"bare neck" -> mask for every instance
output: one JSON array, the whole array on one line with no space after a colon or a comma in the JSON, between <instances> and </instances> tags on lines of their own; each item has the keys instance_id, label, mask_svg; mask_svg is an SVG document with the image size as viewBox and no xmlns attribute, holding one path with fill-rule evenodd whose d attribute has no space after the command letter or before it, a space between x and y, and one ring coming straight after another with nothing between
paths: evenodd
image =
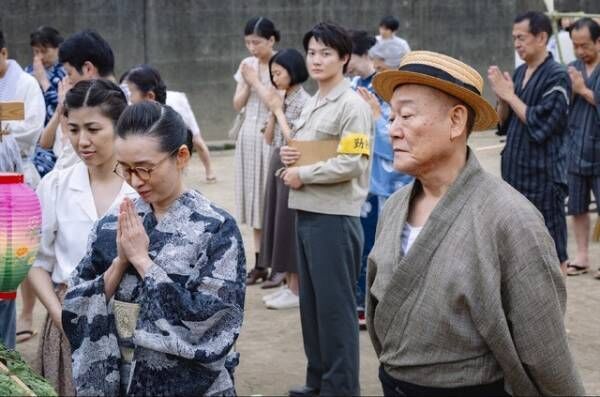
<instances>
[{"instance_id":1,"label":"bare neck","mask_svg":"<svg viewBox=\"0 0 600 397\"><path fill-rule=\"evenodd\" d=\"M90 178L90 182L97 182L104 183L122 179L113 172L116 161L115 157L112 157L111 160L105 162L105 163L95 166L88 166L88 173Z\"/></svg>"},{"instance_id":2,"label":"bare neck","mask_svg":"<svg viewBox=\"0 0 600 397\"><path fill-rule=\"evenodd\" d=\"M152 203L153 212L158 220L160 221L174 202L185 192L186 188L182 181L181 181L178 187L170 196L159 202Z\"/></svg>"},{"instance_id":3,"label":"bare neck","mask_svg":"<svg viewBox=\"0 0 600 397\"><path fill-rule=\"evenodd\" d=\"M318 81L319 98L323 98L329 94L343 79L344 77L342 73L340 73L329 79Z\"/></svg>"},{"instance_id":4,"label":"bare neck","mask_svg":"<svg viewBox=\"0 0 600 397\"><path fill-rule=\"evenodd\" d=\"M597 54L596 58L590 63L584 63L585 66L589 76L590 73L593 72L597 65L600 64L600 54Z\"/></svg>"},{"instance_id":5,"label":"bare neck","mask_svg":"<svg viewBox=\"0 0 600 397\"><path fill-rule=\"evenodd\" d=\"M458 177L467 162L466 156L467 150L465 146L464 149L457 151L451 156L439 162L423 174L417 177L422 186L424 199L439 201Z\"/></svg>"},{"instance_id":6,"label":"bare neck","mask_svg":"<svg viewBox=\"0 0 600 397\"><path fill-rule=\"evenodd\" d=\"M537 69L546 59L548 55L548 51L543 51L530 61L527 62L527 69L531 71L533 71Z\"/></svg>"}]
</instances>

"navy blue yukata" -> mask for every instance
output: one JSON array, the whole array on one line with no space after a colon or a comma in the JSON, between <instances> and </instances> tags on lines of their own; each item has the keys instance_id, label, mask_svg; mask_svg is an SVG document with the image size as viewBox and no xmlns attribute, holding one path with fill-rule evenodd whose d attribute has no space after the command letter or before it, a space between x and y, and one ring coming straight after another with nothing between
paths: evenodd
<instances>
[{"instance_id":1,"label":"navy blue yukata","mask_svg":"<svg viewBox=\"0 0 600 397\"><path fill-rule=\"evenodd\" d=\"M501 157L501 166L502 178L531 201L542 214L550 233L554 240L558 256L561 262L567 260L567 233L565 207L565 200L568 192L566 176L566 149L565 145L568 129L568 111L571 94L571 82L565 67L554 60L550 54L534 72L524 87L523 86L527 64L520 65L513 74L515 93L527 106L526 123L522 122L512 110L500 129L507 134L506 144Z\"/></svg>"},{"instance_id":2,"label":"navy blue yukata","mask_svg":"<svg viewBox=\"0 0 600 397\"><path fill-rule=\"evenodd\" d=\"M593 91L595 104L592 104L580 95L575 95L570 109L569 120L568 167L569 201L568 210L571 215L583 214L588 212L591 198L589 191L593 191L597 203L600 197L600 65L596 66L592 73L588 76L585 65L580 59L569 64L582 73L587 88ZM600 206L597 207L600 214Z\"/></svg>"},{"instance_id":3,"label":"navy blue yukata","mask_svg":"<svg viewBox=\"0 0 600 397\"><path fill-rule=\"evenodd\" d=\"M245 291L245 258L241 236L234 219L196 191L188 191L176 199L162 219L158 222L149 204L140 199L136 200L135 207L142 220L149 239L149 255L154 263L142 279L132 265L125 273L115 293L114 300L139 304L139 315L131 338L125 340L119 336L113 306L105 297L103 275L116 256L117 209L98 221L90 236L88 250L69 282L63 308L62 324L72 348L73 378L78 395L112 396L117 395L234 395L233 368L237 363L237 354L231 350L239 334L242 323ZM127 361L120 347L133 348L132 361Z\"/></svg>"}]
</instances>

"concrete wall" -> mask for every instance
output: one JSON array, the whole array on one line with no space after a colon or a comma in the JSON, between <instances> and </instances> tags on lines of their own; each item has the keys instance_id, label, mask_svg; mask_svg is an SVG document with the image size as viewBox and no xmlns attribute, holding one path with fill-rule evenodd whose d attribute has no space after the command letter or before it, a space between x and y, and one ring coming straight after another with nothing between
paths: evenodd
<instances>
[{"instance_id":1,"label":"concrete wall","mask_svg":"<svg viewBox=\"0 0 600 397\"><path fill-rule=\"evenodd\" d=\"M24 66L30 62L29 33L41 24L53 25L65 36L84 28L96 28L109 42L115 51L117 77L129 67L142 62L150 63L159 68L169 88L187 92L206 140L224 140L234 114L231 101L235 86L232 77L240 60L246 56L242 31L246 20L257 15L269 16L283 33L280 47L300 47L303 33L320 20L333 20L349 28L365 29L375 32L380 18L390 13L401 18L400 35L408 40L413 49L425 49L443 52L468 62L485 75L488 65L495 64L510 70L513 64L513 50L510 36L512 21L516 13L529 9L544 10L543 0L301 0L294 1L262 0L0 0L0 28L4 31L12 56ZM600 12L600 0L557 0L557 10Z\"/></svg>"}]
</instances>

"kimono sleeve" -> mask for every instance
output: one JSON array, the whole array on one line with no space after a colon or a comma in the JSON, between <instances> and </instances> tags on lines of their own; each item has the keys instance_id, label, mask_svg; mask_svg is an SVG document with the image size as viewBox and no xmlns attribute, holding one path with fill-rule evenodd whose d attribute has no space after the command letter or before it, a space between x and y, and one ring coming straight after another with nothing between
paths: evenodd
<instances>
[{"instance_id":1,"label":"kimono sleeve","mask_svg":"<svg viewBox=\"0 0 600 397\"><path fill-rule=\"evenodd\" d=\"M526 112L527 131L532 140L538 143L542 143L548 139L553 135L562 133L566 129L568 118L569 99L571 98L571 86L570 81L566 72L561 72L544 84L541 100L538 104L527 106Z\"/></svg>"},{"instance_id":2,"label":"kimono sleeve","mask_svg":"<svg viewBox=\"0 0 600 397\"><path fill-rule=\"evenodd\" d=\"M569 348L564 321L564 315L566 307L566 288L552 239L546 230L541 218L534 222L531 216L522 215L513 221L523 226L513 228L508 234L509 244L513 251L505 253L515 271L504 283L502 297L505 314L509 324L514 345L522 365L541 395L585 395L584 389ZM514 390L517 395L519 390Z\"/></svg>"},{"instance_id":3,"label":"kimono sleeve","mask_svg":"<svg viewBox=\"0 0 600 397\"><path fill-rule=\"evenodd\" d=\"M341 135L336 157L313 164L299 167L299 176L304 184L333 184L347 181L358 177L367 170L369 164L370 144L373 126L371 111L368 105L360 98L360 102L350 103L343 111L340 122Z\"/></svg>"},{"instance_id":4,"label":"kimono sleeve","mask_svg":"<svg viewBox=\"0 0 600 397\"><path fill-rule=\"evenodd\" d=\"M73 363L72 372L73 380L78 395L119 395L118 352L117 332L113 314L105 295L103 274L112 263L106 259L116 253L116 223L113 218L109 223L104 218L95 224L89 237L86 253L69 280L67 292L63 303L62 322L64 332L70 343ZM112 244L105 244L112 239Z\"/></svg>"},{"instance_id":5,"label":"kimono sleeve","mask_svg":"<svg viewBox=\"0 0 600 397\"><path fill-rule=\"evenodd\" d=\"M600 77L597 76L592 87L588 87L592 90L594 98L594 105L591 105L594 107L594 111L596 114L596 120L598 120L598 124L595 127L595 129L600 130Z\"/></svg>"},{"instance_id":6,"label":"kimono sleeve","mask_svg":"<svg viewBox=\"0 0 600 397\"><path fill-rule=\"evenodd\" d=\"M58 185L59 173L56 171L52 171L41 180L37 187L36 192L40 201L42 213L41 238L37 256L34 262L33 267L41 268L51 274L56 264L55 248L54 244L58 227L58 222L56 212L58 189Z\"/></svg>"},{"instance_id":7,"label":"kimono sleeve","mask_svg":"<svg viewBox=\"0 0 600 397\"><path fill-rule=\"evenodd\" d=\"M245 258L241 235L233 218L227 216L217 229L212 232L205 255L201 255L194 265L198 270L197 276L191 277L186 281L178 280L177 275L168 273L160 266L154 263L145 276L138 326L134 334L134 343L139 346L195 361L206 367L222 366L239 334L242 325L245 290Z\"/></svg>"},{"instance_id":8,"label":"kimono sleeve","mask_svg":"<svg viewBox=\"0 0 600 397\"><path fill-rule=\"evenodd\" d=\"M367 270L366 305L366 316L367 329L375 351L378 357L381 355L382 349L382 345L374 329L374 318L378 303L378 299L371 293L371 288L375 281L377 274L377 264L369 255L367 262ZM389 207L390 199L385 204L377 223L375 237L375 241L378 240L389 219L390 212Z\"/></svg>"}]
</instances>

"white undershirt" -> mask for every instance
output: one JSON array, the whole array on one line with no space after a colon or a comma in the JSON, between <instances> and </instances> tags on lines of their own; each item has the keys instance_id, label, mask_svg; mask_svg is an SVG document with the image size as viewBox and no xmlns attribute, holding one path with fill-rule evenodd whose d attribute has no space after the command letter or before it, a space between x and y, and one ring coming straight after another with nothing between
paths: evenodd
<instances>
[{"instance_id":1,"label":"white undershirt","mask_svg":"<svg viewBox=\"0 0 600 397\"><path fill-rule=\"evenodd\" d=\"M405 223L402 231L401 238L401 244L404 255L406 255L421 231L423 227L412 227L409 223Z\"/></svg>"}]
</instances>

